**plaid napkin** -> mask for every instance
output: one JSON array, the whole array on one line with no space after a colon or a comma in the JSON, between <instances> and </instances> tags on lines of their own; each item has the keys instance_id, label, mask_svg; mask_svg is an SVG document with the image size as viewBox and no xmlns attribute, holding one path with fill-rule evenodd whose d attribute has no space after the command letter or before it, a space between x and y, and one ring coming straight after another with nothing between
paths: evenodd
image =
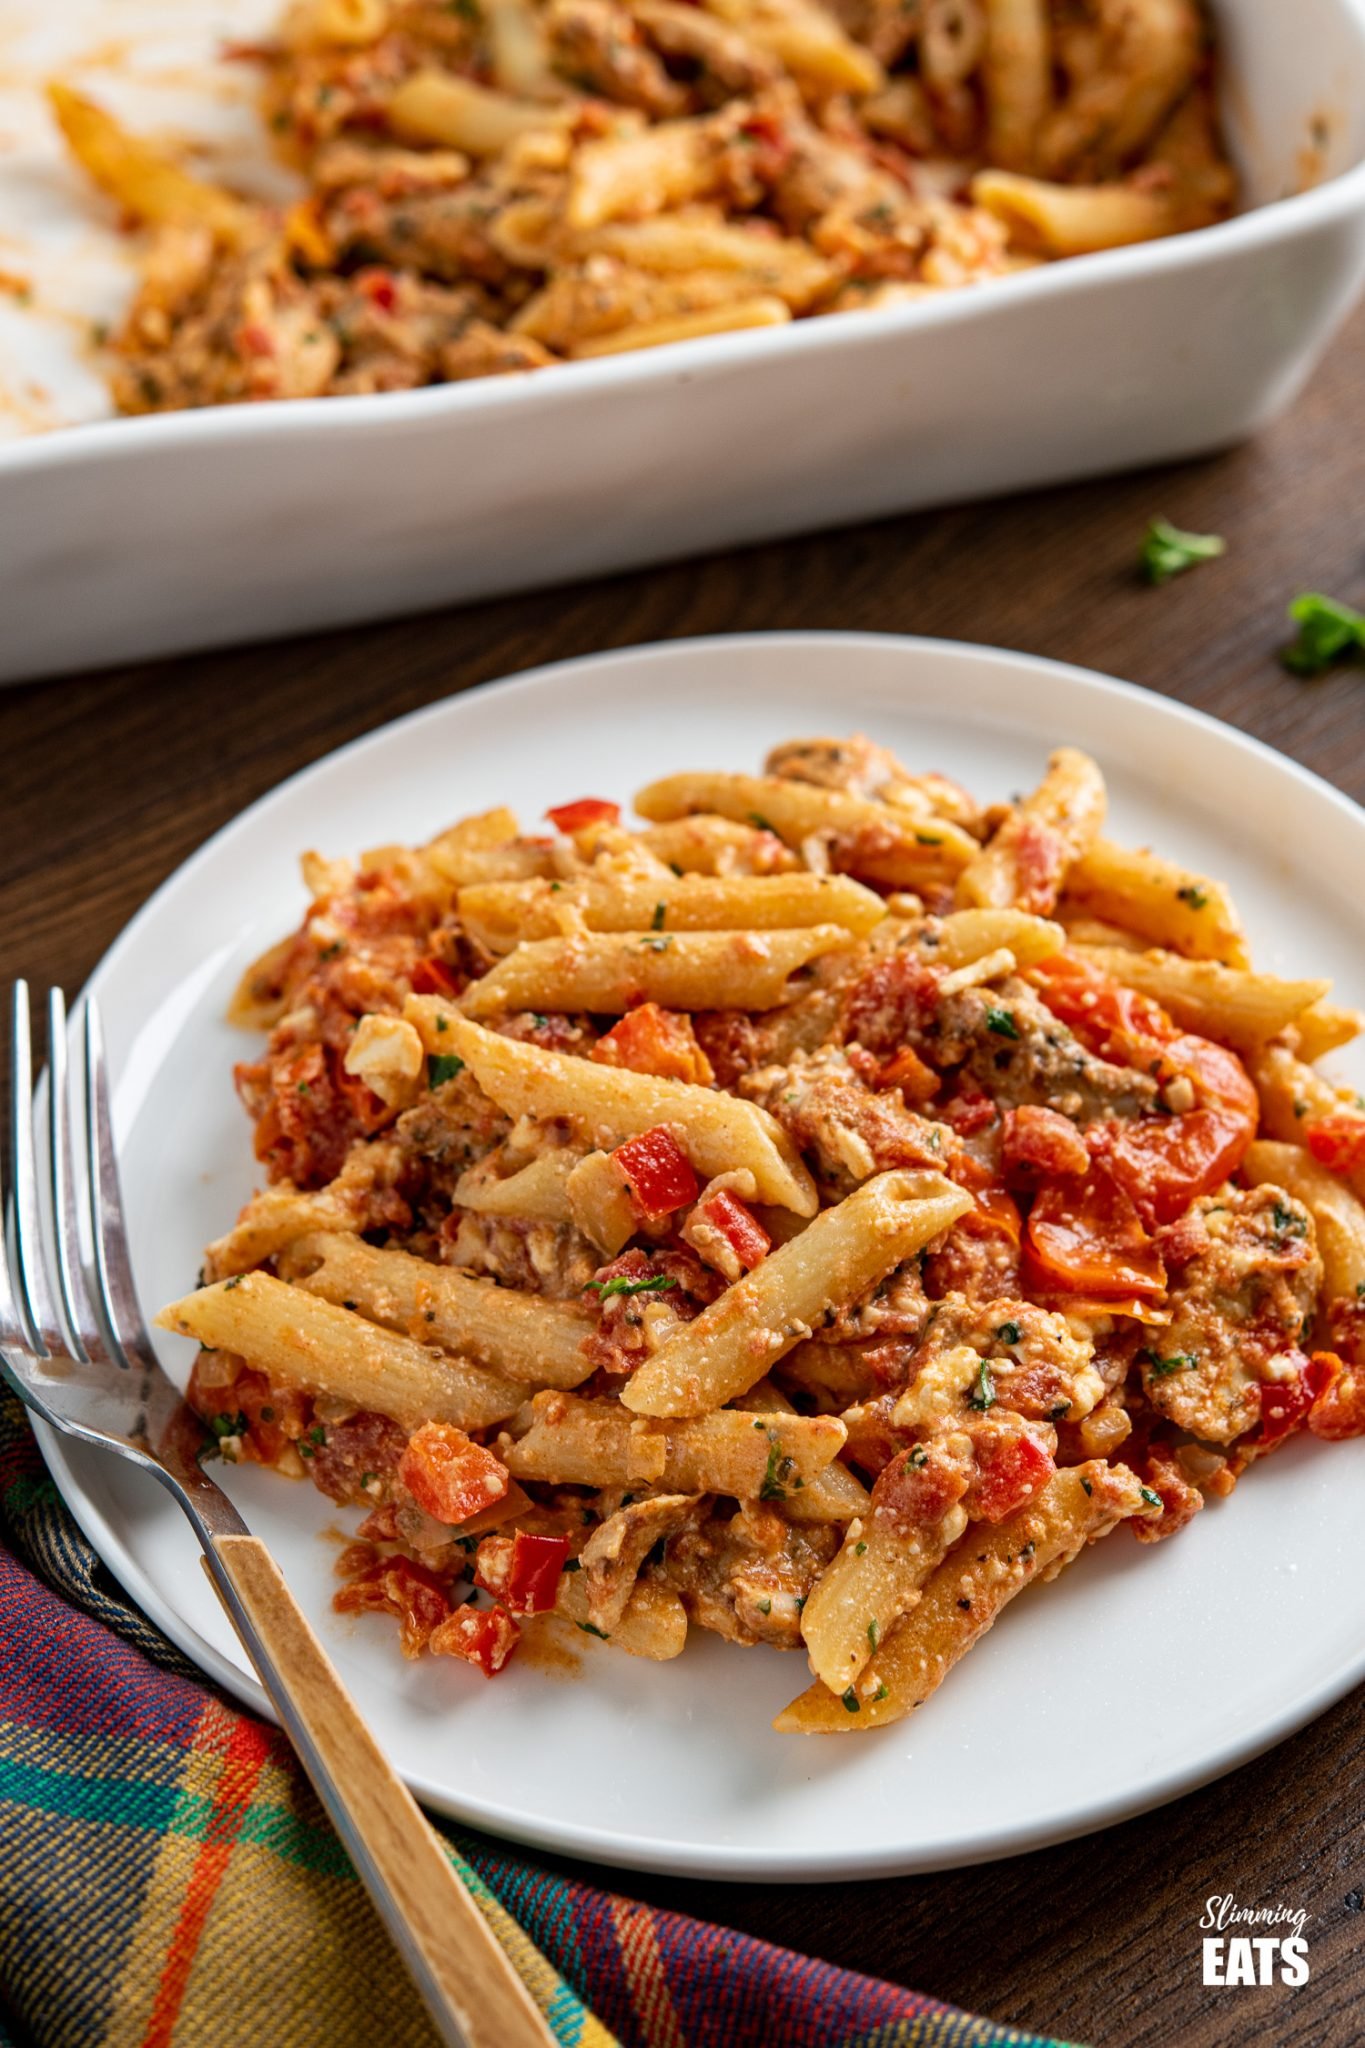
<instances>
[{"instance_id":1,"label":"plaid napkin","mask_svg":"<svg viewBox=\"0 0 1365 2048\"><path fill-rule=\"evenodd\" d=\"M114 1585L70 1518L46 1472L19 1403L0 1382L0 2048L374 2048L435 2048L430 2026L284 1737L213 1690ZM565 2048L1063 2048L895 1987L551 1873L485 1838L439 1823L455 1862Z\"/></svg>"}]
</instances>

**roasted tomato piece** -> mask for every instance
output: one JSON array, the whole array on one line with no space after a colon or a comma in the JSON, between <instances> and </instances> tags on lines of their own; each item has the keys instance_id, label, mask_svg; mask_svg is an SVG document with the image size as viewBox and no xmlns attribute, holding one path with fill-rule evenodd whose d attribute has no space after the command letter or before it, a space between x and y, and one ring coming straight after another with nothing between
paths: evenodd
<instances>
[{"instance_id":1,"label":"roasted tomato piece","mask_svg":"<svg viewBox=\"0 0 1365 2048\"><path fill-rule=\"evenodd\" d=\"M444 996L459 996L463 986L462 979L452 967L435 955L429 954L420 958L413 969L411 984L414 993Z\"/></svg>"},{"instance_id":2,"label":"roasted tomato piece","mask_svg":"<svg viewBox=\"0 0 1365 2048\"><path fill-rule=\"evenodd\" d=\"M1152 1298L1164 1292L1166 1276L1160 1253L1144 1228L1130 1195L1098 1165L1083 1185L1047 1185L1038 1196L1030 1212L1025 1240L1031 1280L1043 1290L1066 1294Z\"/></svg>"},{"instance_id":3,"label":"roasted tomato piece","mask_svg":"<svg viewBox=\"0 0 1365 2048\"><path fill-rule=\"evenodd\" d=\"M657 1222L695 1201L699 1192L698 1179L688 1159L667 1125L656 1126L623 1143L610 1155L638 1214L647 1222Z\"/></svg>"},{"instance_id":4,"label":"roasted tomato piece","mask_svg":"<svg viewBox=\"0 0 1365 2048\"><path fill-rule=\"evenodd\" d=\"M1344 1364L1332 1353L1315 1353L1310 1361L1305 1378L1314 1394L1307 1424L1313 1434L1326 1441L1340 1441L1365 1435L1365 1368Z\"/></svg>"},{"instance_id":5,"label":"roasted tomato piece","mask_svg":"<svg viewBox=\"0 0 1365 2048\"><path fill-rule=\"evenodd\" d=\"M545 815L558 831L566 835L594 825L619 823L620 813L619 804L596 798L582 798L547 810Z\"/></svg>"},{"instance_id":6,"label":"roasted tomato piece","mask_svg":"<svg viewBox=\"0 0 1365 2048\"><path fill-rule=\"evenodd\" d=\"M431 1571L403 1557L392 1557L373 1566L333 1595L333 1608L340 1613L387 1612L395 1615L401 1623L401 1646L405 1656L417 1657L428 1644L434 1632L449 1616L449 1604L444 1587Z\"/></svg>"},{"instance_id":7,"label":"roasted tomato piece","mask_svg":"<svg viewBox=\"0 0 1365 2048\"><path fill-rule=\"evenodd\" d=\"M1070 1119L1045 1106L1027 1104L1004 1112L1001 1157L1004 1174L1027 1185L1035 1177L1052 1178L1086 1174L1091 1158L1082 1133Z\"/></svg>"},{"instance_id":8,"label":"roasted tomato piece","mask_svg":"<svg viewBox=\"0 0 1365 2048\"><path fill-rule=\"evenodd\" d=\"M940 1077L910 1046L904 1046L879 1068L872 1083L877 1089L899 1088L907 1103L925 1103L937 1093L941 1085Z\"/></svg>"},{"instance_id":9,"label":"roasted tomato piece","mask_svg":"<svg viewBox=\"0 0 1365 2048\"><path fill-rule=\"evenodd\" d=\"M639 1072L708 1086L713 1078L711 1065L698 1042L690 1016L665 1009L650 1001L628 1011L591 1049L590 1056L594 1061Z\"/></svg>"},{"instance_id":10,"label":"roasted tomato piece","mask_svg":"<svg viewBox=\"0 0 1365 2048\"><path fill-rule=\"evenodd\" d=\"M699 1206L704 1220L720 1232L745 1270L751 1270L763 1261L771 1247L771 1238L745 1203L725 1188L718 1190Z\"/></svg>"},{"instance_id":11,"label":"roasted tomato piece","mask_svg":"<svg viewBox=\"0 0 1365 2048\"><path fill-rule=\"evenodd\" d=\"M432 1633L429 1646L433 1654L459 1657L473 1664L489 1678L501 1670L518 1643L520 1632L513 1618L498 1606L484 1610L465 1603L448 1616Z\"/></svg>"},{"instance_id":12,"label":"roasted tomato piece","mask_svg":"<svg viewBox=\"0 0 1365 2048\"><path fill-rule=\"evenodd\" d=\"M429 1421L411 1436L399 1462L398 1478L420 1508L437 1520L451 1525L461 1523L501 1499L509 1489L509 1473L494 1456L453 1425Z\"/></svg>"},{"instance_id":13,"label":"roasted tomato piece","mask_svg":"<svg viewBox=\"0 0 1365 2048\"><path fill-rule=\"evenodd\" d=\"M892 1458L879 1473L872 1492L874 1512L885 1517L901 1530L937 1523L966 1492L974 1473L970 1457L940 1439L918 1444Z\"/></svg>"},{"instance_id":14,"label":"roasted tomato piece","mask_svg":"<svg viewBox=\"0 0 1365 2048\"><path fill-rule=\"evenodd\" d=\"M554 1609L559 1582L569 1551L568 1537L534 1534L519 1530L509 1536L490 1536L479 1544L474 1575L475 1583L494 1596L510 1613L524 1616Z\"/></svg>"},{"instance_id":15,"label":"roasted tomato piece","mask_svg":"<svg viewBox=\"0 0 1365 2048\"><path fill-rule=\"evenodd\" d=\"M971 1434L977 1474L965 1501L970 1517L998 1523L1021 1508L1054 1476L1054 1459L1045 1444L1030 1430L1006 1426L977 1426Z\"/></svg>"},{"instance_id":16,"label":"roasted tomato piece","mask_svg":"<svg viewBox=\"0 0 1365 2048\"><path fill-rule=\"evenodd\" d=\"M1305 1127L1305 1142L1312 1157L1319 1163L1338 1173L1353 1172L1365 1166L1365 1115L1343 1110L1309 1121Z\"/></svg>"}]
</instances>

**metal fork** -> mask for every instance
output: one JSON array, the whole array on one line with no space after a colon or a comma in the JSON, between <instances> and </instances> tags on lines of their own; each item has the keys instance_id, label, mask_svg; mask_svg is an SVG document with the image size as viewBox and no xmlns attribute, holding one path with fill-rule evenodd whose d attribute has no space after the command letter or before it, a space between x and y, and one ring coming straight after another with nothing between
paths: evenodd
<instances>
[{"instance_id":1,"label":"metal fork","mask_svg":"<svg viewBox=\"0 0 1365 2048\"><path fill-rule=\"evenodd\" d=\"M0 1369L31 1409L64 1434L110 1449L155 1475L184 1510L202 1547L209 1576L296 1750L448 2048L552 2048L553 2036L407 1789L388 1765L274 1562L200 1461L210 1438L159 1365L137 1302L119 1185L100 1019L93 998L83 1003L83 1087L68 1074L68 1026L62 992L49 996L47 1146L35 1141L29 991L22 980L14 988L12 1060L12 1191L7 1205L0 1174L0 1217L8 1207L13 1244L0 1249ZM87 1266L81 1243L82 1214L94 1257Z\"/></svg>"}]
</instances>

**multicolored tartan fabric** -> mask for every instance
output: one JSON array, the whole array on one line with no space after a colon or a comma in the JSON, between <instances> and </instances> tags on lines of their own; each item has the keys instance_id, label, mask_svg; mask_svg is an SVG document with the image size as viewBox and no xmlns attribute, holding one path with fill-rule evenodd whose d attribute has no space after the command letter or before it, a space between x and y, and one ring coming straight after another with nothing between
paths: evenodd
<instances>
[{"instance_id":1,"label":"multicolored tartan fabric","mask_svg":"<svg viewBox=\"0 0 1365 2048\"><path fill-rule=\"evenodd\" d=\"M434 2037L352 1870L281 1735L210 1689L109 1580L51 1486L18 1401L0 1384L0 2048L386 2048L432 2048ZM883 1983L548 1872L491 1841L445 1826L450 1851L565 2048L1061 2048Z\"/></svg>"}]
</instances>

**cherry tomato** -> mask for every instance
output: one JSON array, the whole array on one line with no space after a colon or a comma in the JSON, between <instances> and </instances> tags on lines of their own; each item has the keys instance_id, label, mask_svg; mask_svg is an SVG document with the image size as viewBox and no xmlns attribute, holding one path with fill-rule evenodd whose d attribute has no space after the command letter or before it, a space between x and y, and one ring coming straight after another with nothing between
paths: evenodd
<instances>
[{"instance_id":1,"label":"cherry tomato","mask_svg":"<svg viewBox=\"0 0 1365 2048\"><path fill-rule=\"evenodd\" d=\"M1338 1173L1351 1173L1365 1166L1365 1115L1343 1110L1315 1119L1306 1124L1304 1133L1307 1149L1317 1162Z\"/></svg>"},{"instance_id":2,"label":"cherry tomato","mask_svg":"<svg viewBox=\"0 0 1365 2048\"><path fill-rule=\"evenodd\" d=\"M1164 1291L1166 1276L1160 1253L1144 1229L1135 1204L1117 1180L1097 1164L1084 1185L1050 1185L1041 1191L1030 1211L1026 1235L1027 1258L1033 1281L1044 1290L1070 1294L1151 1298Z\"/></svg>"},{"instance_id":3,"label":"cherry tomato","mask_svg":"<svg viewBox=\"0 0 1365 2048\"><path fill-rule=\"evenodd\" d=\"M619 823L620 809L616 803L596 798L583 798L547 810L545 815L560 833L570 834L594 825Z\"/></svg>"}]
</instances>

